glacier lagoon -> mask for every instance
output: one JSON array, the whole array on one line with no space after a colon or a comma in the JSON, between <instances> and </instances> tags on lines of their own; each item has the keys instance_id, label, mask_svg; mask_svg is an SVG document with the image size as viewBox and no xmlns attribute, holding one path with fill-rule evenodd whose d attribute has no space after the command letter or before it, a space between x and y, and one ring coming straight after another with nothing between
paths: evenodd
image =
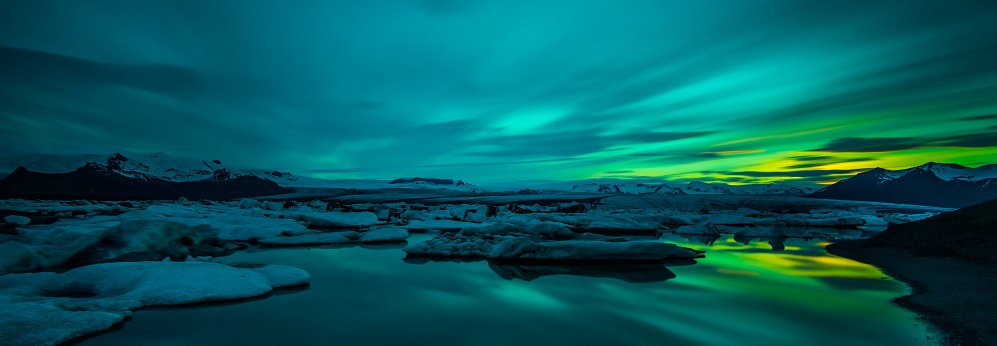
<instances>
[{"instance_id":1,"label":"glacier lagoon","mask_svg":"<svg viewBox=\"0 0 997 346\"><path fill-rule=\"evenodd\" d=\"M400 245L270 248L246 250L215 261L232 264L283 264L305 269L313 278L308 288L281 290L263 298L240 301L139 309L129 321L110 330L76 340L70 344L95 345L344 344L350 345L425 344L472 344L479 345L546 344L601 345L615 344L750 345L920 345L933 343L932 332L911 313L889 302L893 298L907 294L907 287L871 266L824 253L822 240L786 239L784 251L774 252L768 243L755 241L745 245L728 236L717 239L689 239L667 234L666 241L708 252L694 265L671 265L666 269L642 266L608 268L503 266L479 262L406 262ZM433 234L416 234L408 243L428 240Z\"/></svg>"}]
</instances>

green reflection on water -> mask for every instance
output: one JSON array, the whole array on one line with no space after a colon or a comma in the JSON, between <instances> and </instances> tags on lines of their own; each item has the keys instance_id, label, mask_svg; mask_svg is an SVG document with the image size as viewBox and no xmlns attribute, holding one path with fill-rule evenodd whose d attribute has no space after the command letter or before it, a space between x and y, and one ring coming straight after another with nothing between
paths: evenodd
<instances>
[{"instance_id":1,"label":"green reflection on water","mask_svg":"<svg viewBox=\"0 0 997 346\"><path fill-rule=\"evenodd\" d=\"M292 344L391 345L470 344L478 345L543 344L602 345L628 344L727 345L910 345L925 344L926 331L910 314L889 303L890 299L905 293L905 286L887 278L876 268L825 254L818 241L789 240L784 252L772 252L768 243L739 244L732 239L719 239L712 247L678 239L669 239L682 245L707 251L707 257L692 265L670 267L677 277L667 281L639 284L613 279L566 275L544 276L532 281L501 279L485 262L408 264L400 260L404 255L398 248L374 250L357 247L329 249L280 249L239 253L220 261L274 263L301 267L313 275L311 287L305 291L219 307L177 308L139 310L123 329L87 340L84 344L117 345L141 343L145 345ZM413 241L425 240L428 236L419 235Z\"/></svg>"}]
</instances>

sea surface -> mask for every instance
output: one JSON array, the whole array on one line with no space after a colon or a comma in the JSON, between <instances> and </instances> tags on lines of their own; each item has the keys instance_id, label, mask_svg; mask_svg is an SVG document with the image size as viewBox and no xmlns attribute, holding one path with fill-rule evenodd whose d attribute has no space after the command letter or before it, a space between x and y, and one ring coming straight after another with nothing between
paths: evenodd
<instances>
[{"instance_id":1,"label":"sea surface","mask_svg":"<svg viewBox=\"0 0 997 346\"><path fill-rule=\"evenodd\" d=\"M400 245L257 249L247 250L215 261L233 264L261 263L291 265L311 273L312 283L304 288L278 290L264 298L229 302L139 309L130 320L109 331L76 341L82 345L560 345L920 345L932 342L928 328L913 314L889 302L892 298L907 294L907 287L868 265L824 253L822 240L787 239L783 251L774 251L767 242L753 241L746 245L730 237L690 239L672 235L666 240L707 252L696 264L581 267L491 265L487 262L440 262L406 261ZM410 242L429 240L431 234L414 235Z\"/></svg>"}]
</instances>

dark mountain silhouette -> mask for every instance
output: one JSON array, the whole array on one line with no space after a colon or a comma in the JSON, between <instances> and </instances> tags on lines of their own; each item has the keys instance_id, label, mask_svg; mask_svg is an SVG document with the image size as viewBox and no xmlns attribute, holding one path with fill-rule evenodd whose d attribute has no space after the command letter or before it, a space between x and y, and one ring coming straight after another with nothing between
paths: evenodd
<instances>
[{"instance_id":1,"label":"dark mountain silhouette","mask_svg":"<svg viewBox=\"0 0 997 346\"><path fill-rule=\"evenodd\" d=\"M995 169L994 165L984 166L974 169L952 164L943 164L930 163L910 169L895 171L878 168L864 172L808 195L808 197L834 199L896 203L958 208L976 204L986 201L997 199L997 179L993 178Z\"/></svg>"},{"instance_id":2,"label":"dark mountain silhouette","mask_svg":"<svg viewBox=\"0 0 997 346\"><path fill-rule=\"evenodd\" d=\"M453 179L425 178L417 177L412 178L400 178L392 180L389 184L419 184L436 185L459 186L468 185L461 180L454 181Z\"/></svg>"},{"instance_id":3,"label":"dark mountain silhouette","mask_svg":"<svg viewBox=\"0 0 997 346\"><path fill-rule=\"evenodd\" d=\"M128 199L176 199L181 198L218 200L289 193L292 189L284 188L272 181L249 175L236 175L225 169L216 170L210 177L202 180L183 182L168 181L149 175L127 176L118 173L111 167L94 163L89 163L72 172L64 173L39 173L20 167L0 181L0 198L83 199L117 200Z\"/></svg>"}]
</instances>

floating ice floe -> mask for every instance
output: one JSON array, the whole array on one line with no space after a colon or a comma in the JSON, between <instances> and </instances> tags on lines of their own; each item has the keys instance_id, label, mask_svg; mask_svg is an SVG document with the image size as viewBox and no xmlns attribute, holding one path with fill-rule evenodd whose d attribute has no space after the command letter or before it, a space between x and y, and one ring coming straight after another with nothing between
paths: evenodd
<instances>
[{"instance_id":1,"label":"floating ice floe","mask_svg":"<svg viewBox=\"0 0 997 346\"><path fill-rule=\"evenodd\" d=\"M351 231L338 232L318 233L300 235L286 236L276 236L259 239L259 243L269 245L313 245L332 244L351 243L356 241L357 232Z\"/></svg>"},{"instance_id":2,"label":"floating ice floe","mask_svg":"<svg viewBox=\"0 0 997 346\"><path fill-rule=\"evenodd\" d=\"M425 242L409 245L402 250L413 256L431 257L486 258L493 247L506 240L522 237L541 239L572 239L578 236L563 224L552 222L545 222L530 218L521 216L505 218L501 223L488 224L466 227L455 233L443 233Z\"/></svg>"},{"instance_id":3,"label":"floating ice floe","mask_svg":"<svg viewBox=\"0 0 997 346\"><path fill-rule=\"evenodd\" d=\"M262 295L276 288L308 283L309 275L302 270L292 267L272 265L258 268L238 268L210 262L133 262L98 264L74 269L61 274L48 273L11 274L0 276L0 310L13 313L0 313L0 341L10 345L54 345L82 335L108 328L131 315L131 311L145 306L186 304L199 302L245 298Z\"/></svg>"},{"instance_id":4,"label":"floating ice floe","mask_svg":"<svg viewBox=\"0 0 997 346\"><path fill-rule=\"evenodd\" d=\"M14 224L19 226L23 226L27 225L31 223L31 219L27 217L19 215L9 215L3 218L4 222Z\"/></svg>"},{"instance_id":5,"label":"floating ice floe","mask_svg":"<svg viewBox=\"0 0 997 346\"><path fill-rule=\"evenodd\" d=\"M404 229L395 227L387 227L383 228L379 228L358 234L358 241L362 243L398 242L406 240L409 236L408 231Z\"/></svg>"},{"instance_id":6,"label":"floating ice floe","mask_svg":"<svg viewBox=\"0 0 997 346\"><path fill-rule=\"evenodd\" d=\"M507 216L498 223L465 228L455 233L444 233L424 242L407 246L403 250L411 256L422 257L467 258L485 258L498 260L569 261L652 261L670 258L694 258L700 254L693 251L657 241L617 241L603 236L591 234L580 234L573 231L564 223L538 220L530 215Z\"/></svg>"},{"instance_id":7,"label":"floating ice floe","mask_svg":"<svg viewBox=\"0 0 997 346\"><path fill-rule=\"evenodd\" d=\"M59 266L75 266L104 262L157 260L168 258L179 260L191 255L216 255L238 248L234 245L222 243L208 236L207 226L194 227L168 220L132 220L119 223L107 220L111 217L104 217L80 222L47 226L43 229L32 229L16 239L0 243L0 273L21 272Z\"/></svg>"},{"instance_id":8,"label":"floating ice floe","mask_svg":"<svg viewBox=\"0 0 997 346\"><path fill-rule=\"evenodd\" d=\"M414 221L411 221L400 227L413 231L438 230L444 231L449 230L459 230L468 227L472 227L479 226L479 223L468 222L449 220L418 220Z\"/></svg>"},{"instance_id":9,"label":"floating ice floe","mask_svg":"<svg viewBox=\"0 0 997 346\"><path fill-rule=\"evenodd\" d=\"M349 231L333 232L288 236L277 236L260 239L258 243L269 245L311 245L334 244L359 243L375 243L400 242L405 240L409 237L409 233L404 229L393 227L385 227L381 228L377 228L364 232Z\"/></svg>"},{"instance_id":10,"label":"floating ice floe","mask_svg":"<svg viewBox=\"0 0 997 346\"><path fill-rule=\"evenodd\" d=\"M304 222L313 227L343 228L369 226L380 223L376 215L371 212L352 212L348 213L295 210L276 215L279 217L296 220Z\"/></svg>"}]
</instances>

